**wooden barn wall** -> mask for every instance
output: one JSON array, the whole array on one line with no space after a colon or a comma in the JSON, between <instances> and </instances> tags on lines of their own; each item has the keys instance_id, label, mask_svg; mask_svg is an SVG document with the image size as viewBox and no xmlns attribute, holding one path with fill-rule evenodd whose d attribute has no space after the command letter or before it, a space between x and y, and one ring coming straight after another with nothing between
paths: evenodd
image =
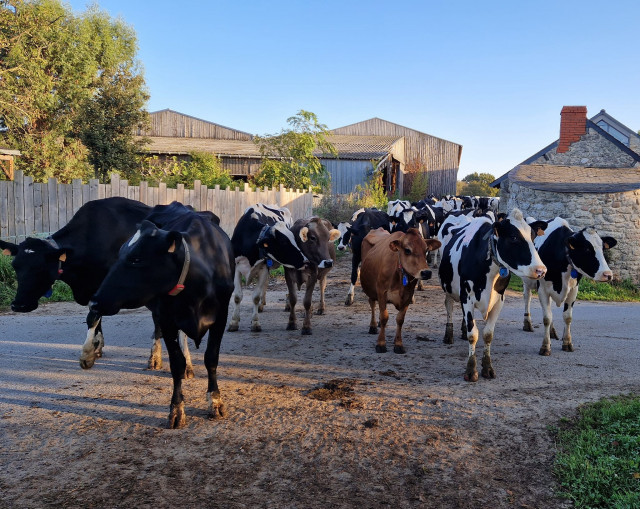
<instances>
[{"instance_id":1,"label":"wooden barn wall","mask_svg":"<svg viewBox=\"0 0 640 509\"><path fill-rule=\"evenodd\" d=\"M137 135L197 138L223 139L234 140L252 140L251 135L243 132L221 126L192 117L171 111L163 111L151 114L151 130L146 132L138 132Z\"/></svg>"},{"instance_id":2,"label":"wooden barn wall","mask_svg":"<svg viewBox=\"0 0 640 509\"><path fill-rule=\"evenodd\" d=\"M261 158L249 158L226 156L220 156L221 165L223 169L228 171L233 176L242 176L255 175L259 170L261 162Z\"/></svg>"},{"instance_id":3,"label":"wooden barn wall","mask_svg":"<svg viewBox=\"0 0 640 509\"><path fill-rule=\"evenodd\" d=\"M333 194L347 194L352 192L358 184L363 185L366 181L367 172L372 168L370 161L349 160L321 159L321 163L325 166L331 177L331 189Z\"/></svg>"},{"instance_id":4,"label":"wooden barn wall","mask_svg":"<svg viewBox=\"0 0 640 509\"><path fill-rule=\"evenodd\" d=\"M332 130L333 134L351 135L405 136L405 154L404 161L407 166L417 159L420 161L429 174L429 192L437 195L450 194L455 194L460 152L461 148L458 144L417 132L417 131L377 119L371 119L360 123ZM408 193L410 189L404 189L403 193Z\"/></svg>"}]
</instances>

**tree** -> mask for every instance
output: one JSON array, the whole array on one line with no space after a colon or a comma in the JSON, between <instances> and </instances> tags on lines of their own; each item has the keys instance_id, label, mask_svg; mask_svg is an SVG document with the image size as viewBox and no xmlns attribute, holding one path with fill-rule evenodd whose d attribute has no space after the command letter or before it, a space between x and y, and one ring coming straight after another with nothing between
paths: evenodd
<instances>
[{"instance_id":1,"label":"tree","mask_svg":"<svg viewBox=\"0 0 640 509\"><path fill-rule=\"evenodd\" d=\"M88 162L88 156L104 165L104 154L93 154L97 146L109 145L110 130L102 130L103 144L95 143L88 151L81 139L96 139L93 135L85 135L82 131L94 128L83 116L93 111L88 106L93 100L97 109L109 102L105 98L115 93L107 88L125 84L142 89L144 82L134 57L137 50L135 32L121 20L114 20L94 6L78 18L59 0L0 0L0 123L6 127L0 134L4 143L21 150L22 154L16 165L39 182L53 176L66 183L73 178L87 178L95 174ZM112 116L132 119L124 110L112 107L103 117ZM112 169L122 161L116 156ZM119 131L114 134L120 140L121 136ZM131 137L133 132L134 123L130 127Z\"/></svg>"},{"instance_id":2,"label":"tree","mask_svg":"<svg viewBox=\"0 0 640 509\"><path fill-rule=\"evenodd\" d=\"M320 161L316 154L320 153L334 157L338 154L328 139L329 132L326 125L319 123L315 114L301 109L295 116L288 118L287 122L291 127L275 135L256 136L255 141L259 148L262 156L262 161L260 171L253 179L254 185L273 187L281 184L288 188L301 189L312 187L317 191L328 189L329 185L329 174Z\"/></svg>"},{"instance_id":3,"label":"tree","mask_svg":"<svg viewBox=\"0 0 640 509\"><path fill-rule=\"evenodd\" d=\"M495 180L494 176L488 173L481 173L475 172L464 177L462 181L458 181L457 190L457 195L476 196L496 196L499 194L499 190L490 187L489 184Z\"/></svg>"}]
</instances>

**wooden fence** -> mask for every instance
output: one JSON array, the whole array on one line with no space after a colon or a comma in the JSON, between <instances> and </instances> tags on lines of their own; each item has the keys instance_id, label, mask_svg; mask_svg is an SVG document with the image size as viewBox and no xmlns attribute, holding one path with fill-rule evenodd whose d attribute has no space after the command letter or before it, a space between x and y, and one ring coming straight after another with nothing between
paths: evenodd
<instances>
[{"instance_id":1,"label":"wooden fence","mask_svg":"<svg viewBox=\"0 0 640 509\"><path fill-rule=\"evenodd\" d=\"M7 241L19 243L28 236L46 237L63 227L84 203L93 200L116 196L121 196L140 201L148 205L167 204L176 201L192 206L197 210L209 210L220 216L220 225L230 237L235 225L246 208L257 203L273 204L289 208L294 219L312 216L313 196L312 192L280 188L252 190L247 183L243 188L228 189L208 188L196 180L192 189L186 189L181 183L174 190L161 183L158 187L151 187L144 181L138 186L132 186L114 174L110 184L100 184L97 179L84 184L78 179L69 184L61 184L52 178L46 183L34 183L32 178L24 175L22 171L16 171L14 181L0 181L0 238Z\"/></svg>"}]
</instances>

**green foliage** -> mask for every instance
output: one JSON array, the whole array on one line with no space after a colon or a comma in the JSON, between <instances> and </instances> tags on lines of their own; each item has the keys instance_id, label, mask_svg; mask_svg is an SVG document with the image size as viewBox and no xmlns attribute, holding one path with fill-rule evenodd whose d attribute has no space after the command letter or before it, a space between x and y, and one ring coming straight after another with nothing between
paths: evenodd
<instances>
[{"instance_id":1,"label":"green foliage","mask_svg":"<svg viewBox=\"0 0 640 509\"><path fill-rule=\"evenodd\" d=\"M282 184L285 188L304 189L311 187L317 192L329 189L329 175L317 156L317 153L327 154L333 157L337 156L337 151L328 140L328 131L326 125L319 123L315 114L301 109L296 115L287 119L290 128L282 131L275 135L256 136L255 141L258 146L262 156L262 161L260 171L253 179L253 184L259 187L274 187Z\"/></svg>"},{"instance_id":2,"label":"green foliage","mask_svg":"<svg viewBox=\"0 0 640 509\"><path fill-rule=\"evenodd\" d=\"M427 172L420 172L413 175L409 193L405 199L409 200L411 203L420 201L426 197L428 193L428 178L429 176Z\"/></svg>"},{"instance_id":3,"label":"green foliage","mask_svg":"<svg viewBox=\"0 0 640 509\"><path fill-rule=\"evenodd\" d=\"M53 176L63 183L75 178L86 180L95 174L89 162L115 168L122 163L122 157L112 157L119 152L114 146L121 145L123 128L110 130L114 125L100 126L100 119L122 124L131 121L128 132L132 133L136 124L131 113L132 103L124 99L137 96L145 101L144 82L134 57L137 50L135 32L120 20L113 20L95 6L76 18L71 9L59 0L1 0L0 8L0 121L7 129L0 134L0 142L21 151L22 155L16 161L16 167L40 182Z\"/></svg>"},{"instance_id":4,"label":"green foliage","mask_svg":"<svg viewBox=\"0 0 640 509\"><path fill-rule=\"evenodd\" d=\"M137 178L146 180L153 185L163 181L169 187L175 188L179 184L183 184L188 187L192 187L195 180L200 180L202 184L212 188L218 184L222 190L240 183L233 179L227 170L223 169L219 158L215 154L199 152L191 152L189 161L182 161L175 157L168 160L155 157L148 157L144 159L142 167L136 174Z\"/></svg>"},{"instance_id":5,"label":"green foliage","mask_svg":"<svg viewBox=\"0 0 640 509\"><path fill-rule=\"evenodd\" d=\"M640 288L629 279L621 281L614 281L610 283L600 283L587 278L582 278L579 284L579 288L577 296L577 300L596 301L627 302L640 302ZM523 288L522 280L517 276L512 274L508 288L515 291L522 292Z\"/></svg>"},{"instance_id":6,"label":"green foliage","mask_svg":"<svg viewBox=\"0 0 640 509\"><path fill-rule=\"evenodd\" d=\"M569 425L562 423L557 434L559 449L554 470L565 496L572 500L577 508L631 508L640 506L640 397L633 395L627 395L604 400L580 408L577 419Z\"/></svg>"},{"instance_id":7,"label":"green foliage","mask_svg":"<svg viewBox=\"0 0 640 509\"><path fill-rule=\"evenodd\" d=\"M490 188L489 184L495 180L494 176L488 173L481 173L475 172L466 176L462 180L457 183L457 195L476 196L499 196L499 189Z\"/></svg>"}]
</instances>

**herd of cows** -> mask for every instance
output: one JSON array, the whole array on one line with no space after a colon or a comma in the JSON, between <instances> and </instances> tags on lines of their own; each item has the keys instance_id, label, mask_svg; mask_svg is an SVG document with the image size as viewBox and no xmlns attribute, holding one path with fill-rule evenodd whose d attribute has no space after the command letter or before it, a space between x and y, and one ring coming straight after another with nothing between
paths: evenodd
<instances>
[{"instance_id":1,"label":"herd of cows","mask_svg":"<svg viewBox=\"0 0 640 509\"><path fill-rule=\"evenodd\" d=\"M540 355L550 355L550 337L556 337L551 318L551 302L564 306L563 351L573 351L571 332L572 310L581 276L604 282L613 278L602 251L616 245L615 238L601 237L593 227L574 232L562 217L547 221L525 218L519 209L498 213L498 198L459 197L429 198L413 204L399 200L389 202L387 210L359 209L348 222L336 225L317 217L294 220L287 208L258 204L249 207L238 222L230 239L219 225L219 218L209 211L199 212L177 202L151 207L129 199L116 197L92 201L81 207L68 224L46 239L28 238L19 244L0 241L3 254L11 256L19 285L11 309L25 313L37 308L40 297L49 295L54 281L61 280L69 285L77 303L89 306L86 337L79 363L89 369L103 353L102 317L116 314L122 309L146 307L152 312L154 331L149 367L156 370L162 366L161 339L168 350L173 384L168 427L181 428L186 422L181 380L194 376L186 338L191 337L198 348L205 334L209 333L204 359L208 375L207 398L211 417L225 416L225 408L217 383L217 366L231 302L232 312L227 331L239 330L243 281L257 280L252 295L251 331L261 331L259 315L264 306L270 270L283 265L287 288L288 330L298 329L295 311L298 290L305 284L303 334L311 334L312 292L319 282L320 300L316 313L325 313L324 292L337 250L352 248L351 284L344 304L352 305L357 277L372 309L368 333L377 334L376 352L386 352L387 303L392 303L398 310L393 352L405 353L401 334L404 318L419 283L432 277L427 259L438 265L440 283L444 292L447 317L444 342L453 343L453 302L459 302L463 313L462 332L470 344L464 380L478 381L475 350L479 332L473 313L478 310L485 321L483 332L484 348L480 374L487 378L495 378L490 352L494 328L504 302L504 293L512 273L524 279L525 330L533 330L529 313L531 290L537 289L544 316L544 335Z\"/></svg>"}]
</instances>

